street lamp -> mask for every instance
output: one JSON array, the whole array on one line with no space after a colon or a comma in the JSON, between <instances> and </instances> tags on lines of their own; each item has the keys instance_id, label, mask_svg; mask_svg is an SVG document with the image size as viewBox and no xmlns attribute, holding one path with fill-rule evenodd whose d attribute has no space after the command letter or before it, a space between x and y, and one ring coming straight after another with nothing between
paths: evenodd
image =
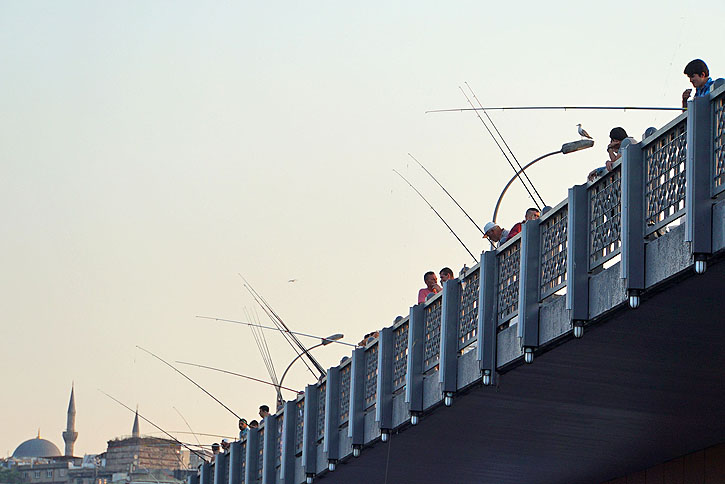
<instances>
[{"instance_id":1,"label":"street lamp","mask_svg":"<svg viewBox=\"0 0 725 484\"><path fill-rule=\"evenodd\" d=\"M337 333L321 339L320 343L312 346L305 351L297 355L289 364L283 373L281 378L277 386L278 404L282 402L280 387L281 389L284 379L294 363L307 353L312 350L318 347L328 345L334 342L339 342L344 336L343 334Z\"/></svg>"},{"instance_id":2,"label":"street lamp","mask_svg":"<svg viewBox=\"0 0 725 484\"><path fill-rule=\"evenodd\" d=\"M590 148L594 145L594 141L590 139L584 139L563 144L560 150L548 153L537 158L527 164L518 171L516 173L505 186L497 201L493 215L492 223L496 223L497 214L503 197L508 189L515 179L517 179L526 169L544 158L557 154L568 154L585 149Z\"/></svg>"}]
</instances>

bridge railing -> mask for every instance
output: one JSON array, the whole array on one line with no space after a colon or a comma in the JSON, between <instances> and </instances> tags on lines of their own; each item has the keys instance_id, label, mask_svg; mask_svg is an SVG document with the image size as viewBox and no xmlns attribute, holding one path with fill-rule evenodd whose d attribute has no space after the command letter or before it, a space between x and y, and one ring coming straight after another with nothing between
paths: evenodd
<instances>
[{"instance_id":1,"label":"bridge railing","mask_svg":"<svg viewBox=\"0 0 725 484\"><path fill-rule=\"evenodd\" d=\"M380 336L328 371L328 378L307 387L306 394L289 403L267 425L274 423L276 434L267 446L261 444L270 428L262 428L248 441L242 441L242 480L230 484L242 484L244 477L269 484L270 474L286 482L298 481L299 473L289 477L296 464L308 476L317 472L318 456L325 456L332 464L400 425L400 410L407 411L412 420L432 408L431 389L439 388L443 400L476 380L457 372L459 361L477 359L484 384L492 384L497 373L526 360L527 352L567 334L566 324L540 338L540 309L545 308L553 314L567 314L575 336L577 327L590 321L589 285L606 262L621 256L621 277L629 294L644 291L645 246L653 240L652 234L685 215L693 259L710 254L712 214L708 204L725 190L725 86L720 85L708 98L691 103L690 109L657 131L647 132L642 142L626 145L622 161L615 163L613 170L595 182L571 187L568 197L536 221L526 223L522 232L495 250L483 253L481 262L446 284L443 292L412 308L409 314L382 331ZM508 351L505 361L499 360L497 345L503 336L510 346L514 340L521 344L520 352ZM566 308L563 300L551 296L567 291ZM265 450L275 457L269 464L264 461ZM261 469L274 464L273 474ZM472 356L467 349L477 347L479 352ZM214 468L207 468L207 482ZM518 328L508 328L517 320ZM380 426L371 432L370 424ZM247 474L245 466L254 466Z\"/></svg>"},{"instance_id":2,"label":"bridge railing","mask_svg":"<svg viewBox=\"0 0 725 484\"><path fill-rule=\"evenodd\" d=\"M505 324L518 315L519 308L520 270L521 234L517 234L515 237L508 241L496 251L497 263L497 322L500 327Z\"/></svg>"},{"instance_id":3,"label":"bridge railing","mask_svg":"<svg viewBox=\"0 0 725 484\"><path fill-rule=\"evenodd\" d=\"M443 302L443 294L439 293L428 299L424 304L424 352L423 369L424 373L433 369L439 364L440 358L440 342L441 320L441 314Z\"/></svg>"},{"instance_id":4,"label":"bridge railing","mask_svg":"<svg viewBox=\"0 0 725 484\"><path fill-rule=\"evenodd\" d=\"M565 287L567 282L568 201L564 200L556 207L546 213L539 219L540 231L540 299L543 300Z\"/></svg>"},{"instance_id":5,"label":"bridge railing","mask_svg":"<svg viewBox=\"0 0 725 484\"><path fill-rule=\"evenodd\" d=\"M349 359L341 365L339 370L340 378L339 405L339 425L342 426L348 423L349 419L350 407L351 372L351 360Z\"/></svg>"},{"instance_id":6,"label":"bridge railing","mask_svg":"<svg viewBox=\"0 0 725 484\"><path fill-rule=\"evenodd\" d=\"M725 191L725 85L715 90L712 94L712 100L711 105L713 125L712 168L712 197L716 196Z\"/></svg>"},{"instance_id":7,"label":"bridge railing","mask_svg":"<svg viewBox=\"0 0 725 484\"><path fill-rule=\"evenodd\" d=\"M612 171L605 175L588 187L589 217L589 270L594 271L611 259L620 254L621 250L621 165L617 164Z\"/></svg>"},{"instance_id":8,"label":"bridge railing","mask_svg":"<svg viewBox=\"0 0 725 484\"><path fill-rule=\"evenodd\" d=\"M471 345L477 342L479 305L480 275L480 262L465 273L459 282L461 287L457 331L458 351L463 352Z\"/></svg>"},{"instance_id":9,"label":"bridge railing","mask_svg":"<svg viewBox=\"0 0 725 484\"><path fill-rule=\"evenodd\" d=\"M644 195L645 199L644 230L646 237L685 214L686 178L687 114L683 113L651 136L642 141L641 146L644 164Z\"/></svg>"},{"instance_id":10,"label":"bridge railing","mask_svg":"<svg viewBox=\"0 0 725 484\"><path fill-rule=\"evenodd\" d=\"M393 326L393 383L392 387L393 393L405 388L407 368L409 317L405 317L396 322Z\"/></svg>"}]
</instances>

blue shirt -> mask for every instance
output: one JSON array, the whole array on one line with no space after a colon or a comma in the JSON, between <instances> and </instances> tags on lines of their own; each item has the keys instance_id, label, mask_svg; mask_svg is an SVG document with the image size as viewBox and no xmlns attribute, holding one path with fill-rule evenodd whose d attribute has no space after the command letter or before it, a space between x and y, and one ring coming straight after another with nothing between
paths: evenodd
<instances>
[{"instance_id":1,"label":"blue shirt","mask_svg":"<svg viewBox=\"0 0 725 484\"><path fill-rule=\"evenodd\" d=\"M696 89L696 92L694 97L701 97L706 95L709 94L714 81L713 81L711 77L709 77L705 84L701 87Z\"/></svg>"}]
</instances>

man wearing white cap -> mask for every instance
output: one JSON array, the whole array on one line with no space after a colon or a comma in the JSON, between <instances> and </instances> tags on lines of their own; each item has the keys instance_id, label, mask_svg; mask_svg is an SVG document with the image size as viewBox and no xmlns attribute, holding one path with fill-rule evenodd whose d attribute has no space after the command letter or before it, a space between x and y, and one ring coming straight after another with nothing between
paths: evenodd
<instances>
[{"instance_id":1,"label":"man wearing white cap","mask_svg":"<svg viewBox=\"0 0 725 484\"><path fill-rule=\"evenodd\" d=\"M493 222L487 222L484 228L484 238L488 238L491 242L496 243L500 246L508 240L509 235L509 231L501 228L500 226Z\"/></svg>"}]
</instances>

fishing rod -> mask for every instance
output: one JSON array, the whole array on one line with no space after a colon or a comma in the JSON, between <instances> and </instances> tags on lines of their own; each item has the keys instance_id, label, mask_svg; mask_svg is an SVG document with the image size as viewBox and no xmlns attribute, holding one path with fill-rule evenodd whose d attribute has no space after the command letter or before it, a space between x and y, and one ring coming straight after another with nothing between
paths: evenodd
<instances>
[{"instance_id":1,"label":"fishing rod","mask_svg":"<svg viewBox=\"0 0 725 484\"><path fill-rule=\"evenodd\" d=\"M268 317L276 326L274 329L281 332L284 339L290 346L298 357L299 356L304 353L298 348L300 348L291 337L287 333L277 319L273 310L267 308L259 299L253 290L253 288L251 288L245 284L244 287L250 294L255 302L259 305ZM316 378L318 377L312 369L307 361L303 359L302 361L310 373ZM238 275L244 279L239 273Z\"/></svg>"},{"instance_id":2,"label":"fishing rod","mask_svg":"<svg viewBox=\"0 0 725 484\"><path fill-rule=\"evenodd\" d=\"M459 85L460 92L461 91L468 102L474 110L478 118L482 123L487 131L495 142L497 146L504 156L506 160L514 171L514 172L518 172L517 171L513 164L490 129L478 112L469 97ZM523 180L519 174L519 179L537 208L539 208L538 202L536 200L526 184Z\"/></svg>"},{"instance_id":3,"label":"fishing rod","mask_svg":"<svg viewBox=\"0 0 725 484\"><path fill-rule=\"evenodd\" d=\"M496 126L486 110L483 110L483 112L490 123L506 147L516 163L519 169L523 171L522 167L520 163L511 149L505 139ZM541 202L542 206L546 206L546 204L533 183L528 176L528 174L524 173L524 176L529 183ZM464 81L477 103L482 108L482 104L473 90L466 80Z\"/></svg>"},{"instance_id":4,"label":"fishing rod","mask_svg":"<svg viewBox=\"0 0 725 484\"><path fill-rule=\"evenodd\" d=\"M294 342L313 364L318 371L321 377L326 376L326 371L314 357L310 354L308 350L289 329L282 319L269 304L264 297L259 294L243 276L239 274L245 283L245 286L249 292L258 297L264 304L263 308L266 307L271 312L282 327L286 330L287 334L285 337L291 338Z\"/></svg>"},{"instance_id":5,"label":"fishing rod","mask_svg":"<svg viewBox=\"0 0 725 484\"><path fill-rule=\"evenodd\" d=\"M245 306L244 310L248 320L254 321L256 324L249 327L252 333L272 383L278 385L279 383L273 361L266 339L265 332L256 326L261 325L257 311L254 312L254 317L250 317L252 313L250 313ZM276 387L277 401L282 401L281 391Z\"/></svg>"},{"instance_id":6,"label":"fishing rod","mask_svg":"<svg viewBox=\"0 0 725 484\"><path fill-rule=\"evenodd\" d=\"M241 321L205 316L198 315L195 317L202 319L206 319L231 323L258 327L264 329L308 337L321 340L353 347L356 348L357 346L353 344L338 340L334 340L305 333L288 330L281 330L277 328Z\"/></svg>"},{"instance_id":7,"label":"fishing rod","mask_svg":"<svg viewBox=\"0 0 725 484\"><path fill-rule=\"evenodd\" d=\"M583 110L638 110L661 111L683 111L686 110L682 108L662 107L649 107L627 106L613 107L615 106L522 106L500 107L481 107L442 109L425 111L426 115L427 113L454 112L496 110Z\"/></svg>"},{"instance_id":8,"label":"fishing rod","mask_svg":"<svg viewBox=\"0 0 725 484\"><path fill-rule=\"evenodd\" d=\"M97 390L102 393L122 406L132 412L135 412L139 417L159 430L172 439L172 440L181 445L196 455L200 458L205 462L207 462L206 457L200 454L192 449L187 445L180 441L160 427L145 417L123 403L109 394L100 389Z\"/></svg>"},{"instance_id":9,"label":"fishing rod","mask_svg":"<svg viewBox=\"0 0 725 484\"><path fill-rule=\"evenodd\" d=\"M238 415L218 399L196 382L172 365L163 359L156 355L150 351L136 345L136 347L149 354L165 364L184 377L195 385L222 406L228 411L240 420L242 418Z\"/></svg>"},{"instance_id":10,"label":"fishing rod","mask_svg":"<svg viewBox=\"0 0 725 484\"><path fill-rule=\"evenodd\" d=\"M178 434L191 434L210 437L225 438L234 440L237 437L232 436L217 434L197 432L181 431L171 431ZM198 447L208 447L210 444L198 444L198 445L191 443L186 444ZM151 432L148 434L152 434L157 432Z\"/></svg>"},{"instance_id":11,"label":"fishing rod","mask_svg":"<svg viewBox=\"0 0 725 484\"><path fill-rule=\"evenodd\" d=\"M209 366L187 362L179 361L177 359L176 363L203 368L220 372L236 376L272 386L283 389L291 391L295 393L299 393L299 391L263 380L241 374L226 370Z\"/></svg>"},{"instance_id":12,"label":"fishing rod","mask_svg":"<svg viewBox=\"0 0 725 484\"><path fill-rule=\"evenodd\" d=\"M484 231L478 225L465 210L439 181L428 170L424 165L420 162L410 153L407 154L430 176L438 185L451 199L481 233L483 235L485 235Z\"/></svg>"},{"instance_id":13,"label":"fishing rod","mask_svg":"<svg viewBox=\"0 0 725 484\"><path fill-rule=\"evenodd\" d=\"M446 226L449 230L456 238L473 259L477 263L478 262L475 257L468 248L454 231L451 227L444 219L440 214L416 188L401 174L397 170L393 169L394 172L399 176L420 196Z\"/></svg>"},{"instance_id":14,"label":"fishing rod","mask_svg":"<svg viewBox=\"0 0 725 484\"><path fill-rule=\"evenodd\" d=\"M196 440L198 445L201 446L201 444L196 433L195 433L186 419L180 411L174 406L171 407L177 412L184 422L188 428L194 436Z\"/></svg>"}]
</instances>

